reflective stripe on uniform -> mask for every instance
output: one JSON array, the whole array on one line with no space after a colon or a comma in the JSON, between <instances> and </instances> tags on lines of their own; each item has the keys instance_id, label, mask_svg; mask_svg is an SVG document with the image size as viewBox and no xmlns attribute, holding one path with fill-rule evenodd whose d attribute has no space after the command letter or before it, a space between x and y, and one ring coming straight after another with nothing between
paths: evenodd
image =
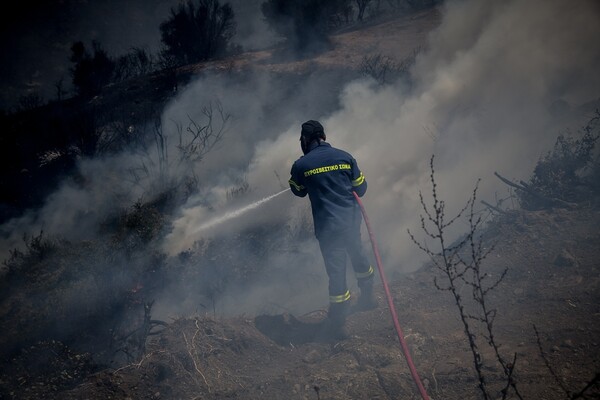
<instances>
[{"instance_id":1,"label":"reflective stripe on uniform","mask_svg":"<svg viewBox=\"0 0 600 400\"><path fill-rule=\"evenodd\" d=\"M356 278L359 279L364 279L369 277L374 274L374 270L372 266L369 266L369 269L365 272L357 272L356 274Z\"/></svg>"},{"instance_id":2,"label":"reflective stripe on uniform","mask_svg":"<svg viewBox=\"0 0 600 400\"><path fill-rule=\"evenodd\" d=\"M293 186L297 191L301 191L301 190L305 189L305 187L301 185L299 185L291 179L287 182L289 182L289 184Z\"/></svg>"},{"instance_id":3,"label":"reflective stripe on uniform","mask_svg":"<svg viewBox=\"0 0 600 400\"><path fill-rule=\"evenodd\" d=\"M362 172L361 172L359 176L359 177L352 181L352 184L354 187L359 186L365 181L365 178Z\"/></svg>"},{"instance_id":4,"label":"reflective stripe on uniform","mask_svg":"<svg viewBox=\"0 0 600 400\"><path fill-rule=\"evenodd\" d=\"M344 294L336 296L329 296L330 303L341 303L346 301L350 299L350 292L348 289Z\"/></svg>"}]
</instances>

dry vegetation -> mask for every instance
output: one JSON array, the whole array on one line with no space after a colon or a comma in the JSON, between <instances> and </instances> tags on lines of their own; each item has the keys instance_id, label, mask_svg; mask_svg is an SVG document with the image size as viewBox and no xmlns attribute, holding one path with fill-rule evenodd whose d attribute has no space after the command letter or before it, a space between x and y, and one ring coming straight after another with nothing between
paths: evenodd
<instances>
[{"instance_id":1,"label":"dry vegetation","mask_svg":"<svg viewBox=\"0 0 600 400\"><path fill-rule=\"evenodd\" d=\"M15 250L6 262L0 295L1 348L0 373L0 398L13 399L223 399L418 399L418 395L397 342L381 290L378 309L349 316L350 340L323 344L314 337L323 309L301 316L285 314L215 318L214 307L225 286L249 282L273 248L289 248L290 235L311 235L307 225L291 233L288 226L266 226L201 244L171 260L152 246L162 234L169 209L179 200L162 193L148 201L141 201L106 218L100 229L103 239L74 243L48 237L41 231L24 238L25 250ZM430 253L436 262L442 254L457 257L443 264L428 264L412 274L392 277L392 293L416 366L432 399L502 398L553 399L600 398L598 384L600 333L599 287L600 217L597 188L598 165L592 151L598 135L597 119L592 119L586 136L559 139L556 148L540 161L529 182L521 182L513 200L521 206L489 205L485 222L472 212L475 194L466 209L472 220L464 241ZM328 69L356 75L367 73L385 82L388 73L400 73L425 41L426 33L439 22L439 12L430 9L339 33L332 38L333 49L305 60L282 61L277 49L244 54L230 60L204 63L117 84L92 101L100 109L123 103L134 104L138 116L151 115L154 103L161 104L193 75L210 69L233 75L251 67L290 75ZM203 292L207 301L199 314L161 322L152 318L153 299L165 285L175 283L204 282L193 289ZM434 194L435 206L428 216L435 223L443 210ZM127 131L128 125L118 123L112 128ZM471 254L471 263L458 249ZM399 31L406 40L396 40ZM248 190L242 181L239 191Z\"/></svg>"}]
</instances>

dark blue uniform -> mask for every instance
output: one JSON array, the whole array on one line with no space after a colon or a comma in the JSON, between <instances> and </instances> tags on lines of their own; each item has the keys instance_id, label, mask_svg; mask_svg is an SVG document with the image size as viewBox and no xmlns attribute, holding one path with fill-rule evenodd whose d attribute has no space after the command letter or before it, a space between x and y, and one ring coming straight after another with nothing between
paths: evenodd
<instances>
[{"instance_id":1,"label":"dark blue uniform","mask_svg":"<svg viewBox=\"0 0 600 400\"><path fill-rule=\"evenodd\" d=\"M343 303L351 298L346 282L346 254L349 255L360 286L361 281L372 279L374 270L363 253L360 232L362 218L360 208L351 192L355 191L361 197L366 193L367 183L355 160L349 153L335 148L323 141L313 141L307 153L293 164L289 183L293 194L302 197L308 195L310 199L316 236L319 242L325 265L329 278L330 303Z\"/></svg>"}]
</instances>

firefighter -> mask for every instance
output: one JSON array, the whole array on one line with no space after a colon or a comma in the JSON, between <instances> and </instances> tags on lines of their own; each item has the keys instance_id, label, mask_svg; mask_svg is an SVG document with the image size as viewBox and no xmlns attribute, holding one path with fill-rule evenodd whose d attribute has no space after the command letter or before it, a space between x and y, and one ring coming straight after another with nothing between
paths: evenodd
<instances>
[{"instance_id":1,"label":"firefighter","mask_svg":"<svg viewBox=\"0 0 600 400\"><path fill-rule=\"evenodd\" d=\"M346 280L346 255L349 255L360 291L360 296L356 305L357 310L366 310L376 308L377 304L373 291L374 270L364 253L360 232L362 217L359 206L354 198L353 191L362 197L367 189L367 183L355 160L349 153L333 147L327 142L323 126L318 121L310 120L301 125L300 145L304 155L293 163L289 183L292 191L296 196L304 197L308 194L310 200L314 224L315 235L318 240L329 281L329 305L328 314L325 324L327 335L335 339L343 339L347 337L344 325L350 306L350 294Z\"/></svg>"}]
</instances>

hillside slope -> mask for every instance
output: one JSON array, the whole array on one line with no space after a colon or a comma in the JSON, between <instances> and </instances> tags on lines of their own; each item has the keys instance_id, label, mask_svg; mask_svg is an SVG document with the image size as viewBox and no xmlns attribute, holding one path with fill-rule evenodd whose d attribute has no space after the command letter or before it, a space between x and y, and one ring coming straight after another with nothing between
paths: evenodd
<instances>
[{"instance_id":1,"label":"hillside slope","mask_svg":"<svg viewBox=\"0 0 600 400\"><path fill-rule=\"evenodd\" d=\"M99 355L74 350L55 338L61 334L79 343L96 338L89 332L118 326L118 322L68 318L64 305L50 295L64 291L70 296L64 303L78 301L77 291L98 285L104 290L93 295L108 297L121 289L140 309L141 282L124 280L117 286L109 286L116 281L94 273L104 267L104 259L115 261L108 273L118 275L121 260L112 253L125 248L124 265L144 274L166 264L162 255L137 256L147 252L147 241L140 244L119 230L105 247L92 241L74 243L45 259L41 253L36 268L20 279L1 284L0 315L4 328L0 343L9 357L0 360L0 399L349 399L419 399L396 336L381 285L377 286L379 309L350 315L348 322L350 339L333 343L319 341L315 334L327 310L318 309L304 315L278 314L250 315L222 318L208 311L200 315L186 315L163 321L148 320L142 327L148 331L130 333L131 338L143 337L142 354L124 354L135 361L107 365L96 362ZM507 275L486 299L497 312L494 330L501 354L509 360L516 356L514 379L523 398L548 400L572 398L597 376L599 370L600 316L599 303L600 212L596 206L582 204L568 208L550 208L538 211L509 211L493 219L486 227L486 246L495 245L483 264L488 277L498 277L508 268ZM454 301L448 291L437 290L433 281L444 282L442 273L429 264L410 274L389 276L392 296L417 368L431 399L479 399L473 360ZM347 29L334 36L331 50L300 59L288 59L281 48L243 54L236 58L188 66L177 71L176 87L208 71L234 75L256 69L275 74L296 75L299 86L306 74L319 73L338 78L341 86L348 76L358 77L365 56L388 56L398 62L410 58L427 40L427 35L440 21L440 11L432 9ZM162 75L106 88L92 103L100 107L149 108L170 98L174 87ZM156 209L139 203L132 214L121 216L122 229L145 229L137 240L157 234L164 217ZM502 371L484 340L485 332L477 331L488 385L498 392L504 384ZM87 291L77 310L84 313L97 305ZM226 246L239 240L235 236L218 249L217 262L227 259ZM584 393L589 398L599 398L598 381ZM259 231L249 246L266 241ZM118 312L111 309L101 311L110 316ZM152 276L148 281L160 281L163 276ZM104 343L93 343L88 348L101 347ZM167 271L176 276L181 270ZM471 298L466 289L462 297Z\"/></svg>"},{"instance_id":2,"label":"hillside slope","mask_svg":"<svg viewBox=\"0 0 600 400\"><path fill-rule=\"evenodd\" d=\"M137 362L115 369L100 371L85 377L85 355L58 355L50 344L35 347L12 360L12 374L1 377L9 398L35 399L42 398L83 399L191 398L196 399L276 399L419 399L393 328L381 284L378 288L379 309L350 315L348 323L351 339L334 343L318 342L312 335L325 310L317 310L304 316L278 315L241 316L236 318L216 318L206 315L177 318L147 342L147 353ZM599 303L600 212L586 208L514 212L489 226L495 248L484 264L485 272L495 276L508 267L506 278L489 296L488 301L497 311L495 333L504 357L517 356L515 378L523 398L551 400L567 398L541 357L533 325L537 327L540 342L546 358L562 385L573 394L581 391L599 370L600 316ZM434 289L433 278L443 279L438 271L428 265L416 272L394 280L390 287L415 364L432 399L478 399L477 381L472 365L472 358L450 293ZM490 349L481 343L489 386L502 384L502 375ZM82 383L69 390L60 387L65 375L82 377ZM33 364L31 359L53 358L49 351L54 351L54 364ZM586 393L594 398L600 393L597 387Z\"/></svg>"}]
</instances>

